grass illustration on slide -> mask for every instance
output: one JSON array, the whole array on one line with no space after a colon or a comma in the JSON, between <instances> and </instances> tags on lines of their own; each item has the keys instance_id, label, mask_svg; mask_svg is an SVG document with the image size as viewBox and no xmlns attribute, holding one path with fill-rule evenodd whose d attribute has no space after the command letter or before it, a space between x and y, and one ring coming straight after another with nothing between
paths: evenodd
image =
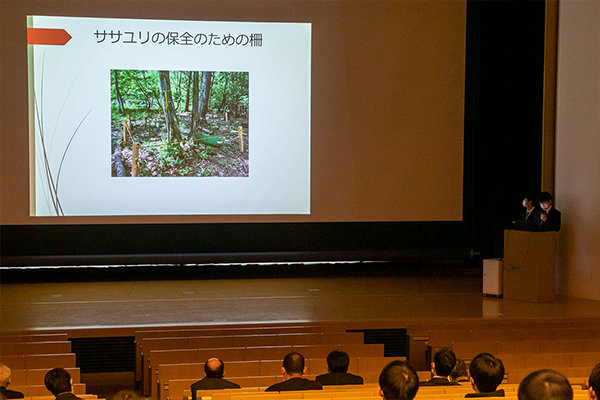
<instances>
[{"instance_id":1,"label":"grass illustration on slide","mask_svg":"<svg viewBox=\"0 0 600 400\"><path fill-rule=\"evenodd\" d=\"M67 103L71 91L77 79L73 79L70 87L61 105L59 112L56 117L54 128L49 139L45 127L47 123L44 118L43 97L45 56L43 56L40 83L39 105L38 98L34 87L33 92L35 123L37 126L37 139L39 139L41 149L41 153L35 152L40 156L43 169L43 178L46 184L44 188L46 194L46 198L50 197L51 206L57 216L64 216L65 214L60 200L59 191L59 186L62 169L65 159L73 141L87 117L91 113L91 109L81 118L71 134L70 133L69 139L62 152L58 166L51 164L52 154L52 145L47 143L48 139L52 142L56 136L57 131L61 117Z\"/></svg>"},{"instance_id":2,"label":"grass illustration on slide","mask_svg":"<svg viewBox=\"0 0 600 400\"><path fill-rule=\"evenodd\" d=\"M110 70L111 92L111 161L113 177L249 177L249 73L229 71L167 71L145 70L115 70Z\"/></svg>"}]
</instances>

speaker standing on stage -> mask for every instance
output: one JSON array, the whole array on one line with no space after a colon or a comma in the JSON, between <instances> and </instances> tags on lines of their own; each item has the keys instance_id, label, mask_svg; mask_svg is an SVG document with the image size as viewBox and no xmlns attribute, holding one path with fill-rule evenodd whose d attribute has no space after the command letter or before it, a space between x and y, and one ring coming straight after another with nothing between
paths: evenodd
<instances>
[{"instance_id":1,"label":"speaker standing on stage","mask_svg":"<svg viewBox=\"0 0 600 400\"><path fill-rule=\"evenodd\" d=\"M526 194L523 198L522 203L523 209L512 223L513 229L527 231L539 231L538 224L540 218L540 209L535 206L534 201L534 197L530 195Z\"/></svg>"},{"instance_id":2,"label":"speaker standing on stage","mask_svg":"<svg viewBox=\"0 0 600 400\"><path fill-rule=\"evenodd\" d=\"M553 207L552 195L547 192L542 192L539 197L539 202L541 209L538 222L538 231L559 231L561 224L561 213L557 209Z\"/></svg>"}]
</instances>

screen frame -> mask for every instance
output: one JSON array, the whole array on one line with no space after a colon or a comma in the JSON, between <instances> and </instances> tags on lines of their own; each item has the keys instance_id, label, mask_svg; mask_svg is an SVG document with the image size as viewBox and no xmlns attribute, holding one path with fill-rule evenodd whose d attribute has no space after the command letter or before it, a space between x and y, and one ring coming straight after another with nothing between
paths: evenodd
<instances>
[{"instance_id":1,"label":"screen frame","mask_svg":"<svg viewBox=\"0 0 600 400\"><path fill-rule=\"evenodd\" d=\"M2 266L61 265L83 265L164 263L261 262L352 260L429 260L462 259L470 256L468 212L465 205L469 200L467 193L467 160L469 156L466 144L471 141L465 128L464 132L462 221L358 222L272 222L250 223L243 222L205 223L139 223L107 224L82 224L77 221L54 224L43 222L24 225L0 225L0 262ZM68 15L60 10L50 13L39 10L28 10L27 14ZM90 16L103 16L104 12L97 11Z\"/></svg>"}]
</instances>

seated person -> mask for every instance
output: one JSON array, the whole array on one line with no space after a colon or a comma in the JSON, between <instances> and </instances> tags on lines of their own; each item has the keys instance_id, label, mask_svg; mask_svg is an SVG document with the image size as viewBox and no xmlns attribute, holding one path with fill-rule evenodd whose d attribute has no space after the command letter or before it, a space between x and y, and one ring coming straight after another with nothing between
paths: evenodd
<instances>
[{"instance_id":1,"label":"seated person","mask_svg":"<svg viewBox=\"0 0 600 400\"><path fill-rule=\"evenodd\" d=\"M69 373L64 368L55 368L46 373L44 380L46 388L55 396L56 400L82 400L72 393L72 379Z\"/></svg>"},{"instance_id":2,"label":"seated person","mask_svg":"<svg viewBox=\"0 0 600 400\"><path fill-rule=\"evenodd\" d=\"M431 370L433 377L428 381L420 383L421 386L459 385L459 384L450 380L450 376L456 364L456 357L452 350L445 348L436 352L434 356L434 360L431 364Z\"/></svg>"},{"instance_id":3,"label":"seated person","mask_svg":"<svg viewBox=\"0 0 600 400\"><path fill-rule=\"evenodd\" d=\"M518 389L518 400L573 400L573 391L570 383L565 376L554 370L544 369L535 371L524 378L521 382Z\"/></svg>"},{"instance_id":4,"label":"seated person","mask_svg":"<svg viewBox=\"0 0 600 400\"><path fill-rule=\"evenodd\" d=\"M302 377L306 371L304 358L300 353L292 352L286 355L283 361L282 372L285 381L269 386L265 391L282 391L305 390L321 390L323 385L319 382L310 380Z\"/></svg>"},{"instance_id":5,"label":"seated person","mask_svg":"<svg viewBox=\"0 0 600 400\"><path fill-rule=\"evenodd\" d=\"M385 400L412 400L417 394L419 387L419 380L416 370L408 363L401 361L393 361L384 367L379 377L380 396Z\"/></svg>"},{"instance_id":6,"label":"seated person","mask_svg":"<svg viewBox=\"0 0 600 400\"><path fill-rule=\"evenodd\" d=\"M588 382L589 387L588 390L588 394L589 400L600 400L600 363L598 363L592 370L589 377Z\"/></svg>"},{"instance_id":7,"label":"seated person","mask_svg":"<svg viewBox=\"0 0 600 400\"><path fill-rule=\"evenodd\" d=\"M512 227L517 230L532 231L538 231L538 222L540 219L540 210L534 206L534 198L530 195L525 195L522 201L523 209L512 223Z\"/></svg>"},{"instance_id":8,"label":"seated person","mask_svg":"<svg viewBox=\"0 0 600 400\"><path fill-rule=\"evenodd\" d=\"M7 366L1 363L0 364L0 395L4 396L5 399L13 399L24 398L24 394L20 392L7 389L7 387L11 382L11 369Z\"/></svg>"},{"instance_id":9,"label":"seated person","mask_svg":"<svg viewBox=\"0 0 600 400\"><path fill-rule=\"evenodd\" d=\"M223 389L240 388L239 385L230 381L223 379L224 373L224 365L223 361L217 358L211 358L206 361L204 366L205 376L204 378L196 382L191 385L192 400L196 400L196 391L200 390Z\"/></svg>"},{"instance_id":10,"label":"seated person","mask_svg":"<svg viewBox=\"0 0 600 400\"><path fill-rule=\"evenodd\" d=\"M465 362L461 359L457 359L456 365L450 376L452 382L461 383L466 383L470 382Z\"/></svg>"},{"instance_id":11,"label":"seated person","mask_svg":"<svg viewBox=\"0 0 600 400\"><path fill-rule=\"evenodd\" d=\"M315 380L319 382L323 385L342 385L357 384L359 385L364 383L363 378L357 375L347 373L350 360L348 354L345 352L336 350L329 353L327 360L328 369L329 373L317 376Z\"/></svg>"},{"instance_id":12,"label":"seated person","mask_svg":"<svg viewBox=\"0 0 600 400\"><path fill-rule=\"evenodd\" d=\"M550 193L546 192L542 192L539 197L539 202L541 210L539 214L539 218L537 223L539 231L559 231L561 226L561 213L557 209L553 207L553 199Z\"/></svg>"},{"instance_id":13,"label":"seated person","mask_svg":"<svg viewBox=\"0 0 600 400\"><path fill-rule=\"evenodd\" d=\"M469 368L471 384L476 393L470 393L465 395L465 397L504 397L505 393L503 389L497 390L504 377L505 370L501 360L488 353L479 353L471 362Z\"/></svg>"}]
</instances>

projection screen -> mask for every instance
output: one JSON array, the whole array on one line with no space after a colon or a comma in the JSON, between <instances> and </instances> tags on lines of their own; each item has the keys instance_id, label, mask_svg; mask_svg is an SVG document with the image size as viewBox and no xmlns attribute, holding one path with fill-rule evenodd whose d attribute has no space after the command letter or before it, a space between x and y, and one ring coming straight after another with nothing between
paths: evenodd
<instances>
[{"instance_id":1,"label":"projection screen","mask_svg":"<svg viewBox=\"0 0 600 400\"><path fill-rule=\"evenodd\" d=\"M466 1L354 0L131 0L50 1L12 0L0 2L1 33L0 210L3 259L21 256L39 257L91 254L106 258L109 254L295 252L391 250L453 246L462 238L466 17Z\"/></svg>"}]
</instances>

